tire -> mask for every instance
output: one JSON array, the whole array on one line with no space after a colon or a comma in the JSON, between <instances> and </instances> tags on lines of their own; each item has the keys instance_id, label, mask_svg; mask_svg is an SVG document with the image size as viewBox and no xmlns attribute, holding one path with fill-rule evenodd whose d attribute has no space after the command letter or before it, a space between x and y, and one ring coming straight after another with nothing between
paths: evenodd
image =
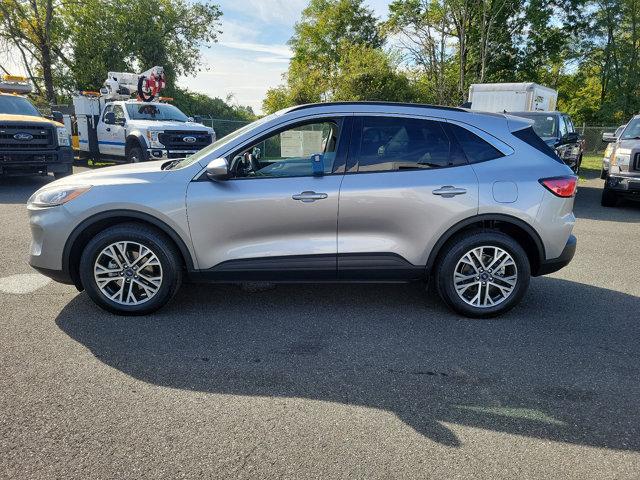
<instances>
[{"instance_id":1,"label":"tire","mask_svg":"<svg viewBox=\"0 0 640 480\"><path fill-rule=\"evenodd\" d=\"M582 161L582 156L580 156L577 161L575 166L573 170L576 175L579 175Z\"/></svg>"},{"instance_id":2,"label":"tire","mask_svg":"<svg viewBox=\"0 0 640 480\"><path fill-rule=\"evenodd\" d=\"M67 177L68 176L72 174L72 168L65 172L54 172L54 177L56 180Z\"/></svg>"},{"instance_id":3,"label":"tire","mask_svg":"<svg viewBox=\"0 0 640 480\"><path fill-rule=\"evenodd\" d=\"M525 251L512 237L497 231L473 231L456 236L446 244L436 268L435 279L438 292L445 303L456 312L468 317L479 318L489 318L505 313L519 303L528 289L531 273L529 260ZM473 266L464 262L463 258L475 249L482 248L483 272L478 261ZM460 295L457 291L454 276L456 271L461 275L472 277L457 286L463 289ZM499 270L487 269L494 261L498 263ZM513 286L500 278L508 278L510 283L515 275L515 282ZM504 259L507 264L503 267L499 266ZM467 283L472 284L465 289ZM486 298L487 288L489 293ZM461 296L465 296L466 302Z\"/></svg>"},{"instance_id":4,"label":"tire","mask_svg":"<svg viewBox=\"0 0 640 480\"><path fill-rule=\"evenodd\" d=\"M144 154L141 147L139 145L135 145L130 147L127 151L126 157L128 163L137 163L145 160Z\"/></svg>"},{"instance_id":5,"label":"tire","mask_svg":"<svg viewBox=\"0 0 640 480\"><path fill-rule=\"evenodd\" d=\"M101 232L89 241L82 254L79 269L80 279L88 295L98 306L112 313L123 315L143 315L151 313L166 305L176 294L182 282L182 266L180 254L175 246L163 232L142 224L128 223L111 227ZM100 275L108 281L99 286L95 275ZM137 269L136 262L137 253L143 253L143 258L137 264L143 268ZM104 251L111 247L110 253L120 254L117 260L110 254ZM123 248L128 257L126 263L121 256ZM141 250L140 245L149 251ZM105 273L104 269L109 269L109 273Z\"/></svg>"},{"instance_id":6,"label":"tire","mask_svg":"<svg viewBox=\"0 0 640 480\"><path fill-rule=\"evenodd\" d=\"M606 186L603 190L601 200L601 205L604 207L616 207L619 202L619 198L617 194Z\"/></svg>"}]
</instances>

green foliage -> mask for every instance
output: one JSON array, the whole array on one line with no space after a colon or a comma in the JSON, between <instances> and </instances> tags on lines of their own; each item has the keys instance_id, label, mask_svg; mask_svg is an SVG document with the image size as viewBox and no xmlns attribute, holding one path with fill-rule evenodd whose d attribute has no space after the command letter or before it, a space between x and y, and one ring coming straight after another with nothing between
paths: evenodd
<instances>
[{"instance_id":1,"label":"green foliage","mask_svg":"<svg viewBox=\"0 0 640 480\"><path fill-rule=\"evenodd\" d=\"M203 115L219 118L235 120L251 121L255 120L256 116L250 107L239 106L231 104L231 97L225 101L219 98L213 98L206 95L175 87L168 93L174 99L171 103L190 116Z\"/></svg>"},{"instance_id":2,"label":"green foliage","mask_svg":"<svg viewBox=\"0 0 640 480\"><path fill-rule=\"evenodd\" d=\"M408 77L399 71L385 52L365 45L345 45L340 57L334 92L331 100L340 101L361 101L368 100L391 101L413 101L416 97Z\"/></svg>"},{"instance_id":3,"label":"green foliage","mask_svg":"<svg viewBox=\"0 0 640 480\"><path fill-rule=\"evenodd\" d=\"M161 64L165 69L170 87L178 75L196 75L201 64L200 48L215 42L219 33L221 11L217 5L183 0L138 0L134 2L122 2L118 0L89 0L81 2L70 2L63 12L68 28L69 49L73 52L71 68L71 81L76 89L95 89L100 87L108 71L140 71Z\"/></svg>"}]
</instances>

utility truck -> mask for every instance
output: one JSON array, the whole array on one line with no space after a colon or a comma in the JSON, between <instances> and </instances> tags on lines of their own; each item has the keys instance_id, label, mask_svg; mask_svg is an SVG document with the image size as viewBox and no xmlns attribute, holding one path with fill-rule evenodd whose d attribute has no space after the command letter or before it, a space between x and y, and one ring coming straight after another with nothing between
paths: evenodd
<instances>
[{"instance_id":1,"label":"utility truck","mask_svg":"<svg viewBox=\"0 0 640 480\"><path fill-rule=\"evenodd\" d=\"M12 75L0 75L0 176L17 175L45 175L52 173L57 179L72 173L73 155L69 131L62 123L62 113L53 111L53 120L44 117L28 99L26 95L32 91L32 85L26 77Z\"/></svg>"},{"instance_id":2,"label":"utility truck","mask_svg":"<svg viewBox=\"0 0 640 480\"><path fill-rule=\"evenodd\" d=\"M134 162L168 159L183 158L195 153L215 140L215 131L188 117L176 107L166 102L170 99L159 96L160 91L166 86L166 81L163 67L155 66L140 74L125 72L109 72L107 78L99 92L79 92L73 96L78 150L78 157L88 159L101 159Z\"/></svg>"},{"instance_id":3,"label":"utility truck","mask_svg":"<svg viewBox=\"0 0 640 480\"><path fill-rule=\"evenodd\" d=\"M558 92L553 89L531 82L523 83L501 83L471 84L469 91L470 110L501 113L506 112L554 111L556 109Z\"/></svg>"}]
</instances>

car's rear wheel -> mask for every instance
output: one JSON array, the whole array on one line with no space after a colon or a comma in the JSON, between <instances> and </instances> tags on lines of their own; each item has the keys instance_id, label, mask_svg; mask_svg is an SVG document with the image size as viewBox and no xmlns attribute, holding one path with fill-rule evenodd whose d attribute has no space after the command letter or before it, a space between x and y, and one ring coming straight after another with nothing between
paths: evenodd
<instances>
[{"instance_id":1,"label":"car's rear wheel","mask_svg":"<svg viewBox=\"0 0 640 480\"><path fill-rule=\"evenodd\" d=\"M602 193L601 200L601 205L604 207L614 207L618 205L619 201L619 197L616 192L613 191L605 186Z\"/></svg>"},{"instance_id":2,"label":"car's rear wheel","mask_svg":"<svg viewBox=\"0 0 640 480\"><path fill-rule=\"evenodd\" d=\"M496 316L509 310L519 303L526 292L530 279L530 265L526 252L512 237L500 232L478 231L457 236L447 244L436 269L436 283L438 291L443 300L455 311L469 317L484 318Z\"/></svg>"},{"instance_id":3,"label":"car's rear wheel","mask_svg":"<svg viewBox=\"0 0 640 480\"><path fill-rule=\"evenodd\" d=\"M110 312L125 315L143 315L157 310L170 301L179 289L182 278L182 271L179 254L173 244L162 232L142 224L128 223L108 228L97 235L87 244L81 257L79 272L82 283L87 293L97 305Z\"/></svg>"}]
</instances>

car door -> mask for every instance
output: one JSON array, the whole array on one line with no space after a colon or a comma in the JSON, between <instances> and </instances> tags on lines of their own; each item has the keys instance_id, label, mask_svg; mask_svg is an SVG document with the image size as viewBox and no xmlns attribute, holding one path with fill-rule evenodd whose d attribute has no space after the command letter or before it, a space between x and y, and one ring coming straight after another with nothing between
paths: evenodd
<instances>
[{"instance_id":1,"label":"car door","mask_svg":"<svg viewBox=\"0 0 640 480\"><path fill-rule=\"evenodd\" d=\"M338 272L341 279L373 278L400 279L422 277L430 250L443 233L454 224L477 213L478 205L478 181L472 168L467 162L447 123L436 119L412 118L396 116L355 117L347 169L340 192L338 228Z\"/></svg>"},{"instance_id":2,"label":"car door","mask_svg":"<svg viewBox=\"0 0 640 480\"><path fill-rule=\"evenodd\" d=\"M105 123L105 118L108 113L113 111L113 104L109 104L105 106L103 111L102 116L98 124L97 130L98 144L100 154L105 155L114 155L114 150L112 142L112 129L115 125L110 125Z\"/></svg>"},{"instance_id":3,"label":"car door","mask_svg":"<svg viewBox=\"0 0 640 480\"><path fill-rule=\"evenodd\" d=\"M113 111L115 115L116 123L110 126L110 138L112 154L117 156L124 157L125 153L126 125L126 117L124 109L121 105L115 104L113 107Z\"/></svg>"},{"instance_id":4,"label":"car door","mask_svg":"<svg viewBox=\"0 0 640 480\"><path fill-rule=\"evenodd\" d=\"M338 118L330 117L316 119L274 130L267 134L247 142L226 157L230 167L230 179L218 181L194 181L188 186L187 205L190 230L200 268L212 279L269 279L274 280L324 278L336 278L337 220L339 188L343 176L351 122L349 117Z\"/></svg>"}]
</instances>

